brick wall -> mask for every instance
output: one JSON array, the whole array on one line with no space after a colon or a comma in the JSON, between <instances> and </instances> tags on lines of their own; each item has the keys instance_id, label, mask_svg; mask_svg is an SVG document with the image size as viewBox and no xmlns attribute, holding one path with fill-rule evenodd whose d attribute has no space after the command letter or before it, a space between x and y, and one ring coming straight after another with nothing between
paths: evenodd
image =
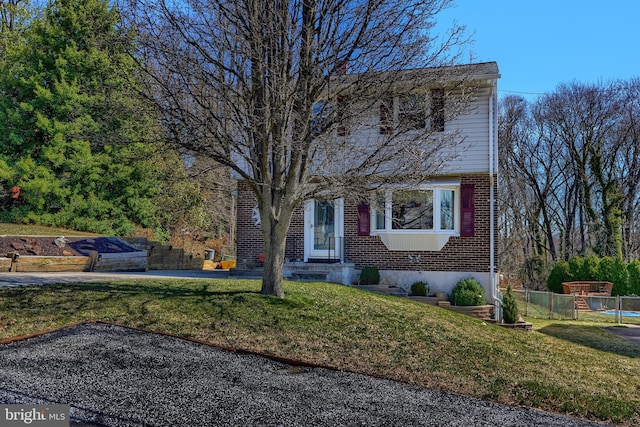
<instances>
[{"instance_id":1,"label":"brick wall","mask_svg":"<svg viewBox=\"0 0 640 427\"><path fill-rule=\"evenodd\" d=\"M258 262L258 256L264 253L264 242L260 227L256 226L252 217L252 211L257 205L257 200L247 184L243 181L238 182L237 215L237 260L240 266L246 261L248 263L254 263ZM304 253L304 212L302 206L295 211L291 222L286 244L286 248L285 257L290 260L303 259Z\"/></svg>"},{"instance_id":2,"label":"brick wall","mask_svg":"<svg viewBox=\"0 0 640 427\"><path fill-rule=\"evenodd\" d=\"M386 270L488 272L490 268L490 228L489 221L490 209L489 205L490 191L490 184L489 175L464 175L461 180L461 184L475 184L475 232L473 237L451 237L448 242L441 251L389 251L377 236L357 236L357 205L345 205L345 257L347 261L355 263L357 269L366 266L373 266ZM497 226L493 232L497 238ZM497 220L497 211L493 217Z\"/></svg>"},{"instance_id":3,"label":"brick wall","mask_svg":"<svg viewBox=\"0 0 640 427\"><path fill-rule=\"evenodd\" d=\"M440 252L423 251L388 251L378 236L357 236L357 204L345 202L344 229L345 261L355 263L357 269L367 266L374 266L386 270L490 272L490 235L489 216L490 180L487 174L462 175L461 184L475 184L475 232L473 237L452 237ZM264 252L262 235L260 229L254 225L251 215L252 210L256 205L256 199L243 181L238 184L237 260L240 264L245 260L251 263L256 262L259 254ZM291 260L304 258L304 214L302 206L294 214L287 240L286 257ZM497 225L493 234L497 240ZM493 219L497 222L497 208Z\"/></svg>"}]
</instances>

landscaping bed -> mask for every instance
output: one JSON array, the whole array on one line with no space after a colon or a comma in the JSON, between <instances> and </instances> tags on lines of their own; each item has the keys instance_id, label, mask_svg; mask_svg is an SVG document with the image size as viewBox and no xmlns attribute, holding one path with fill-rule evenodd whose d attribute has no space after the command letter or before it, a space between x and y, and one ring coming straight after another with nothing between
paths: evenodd
<instances>
[{"instance_id":1,"label":"landscaping bed","mask_svg":"<svg viewBox=\"0 0 640 427\"><path fill-rule=\"evenodd\" d=\"M147 251L141 251L115 237L85 237L19 236L2 236L0 240L0 267L2 271L28 272L39 271L77 271L100 270L145 270L147 265Z\"/></svg>"}]
</instances>

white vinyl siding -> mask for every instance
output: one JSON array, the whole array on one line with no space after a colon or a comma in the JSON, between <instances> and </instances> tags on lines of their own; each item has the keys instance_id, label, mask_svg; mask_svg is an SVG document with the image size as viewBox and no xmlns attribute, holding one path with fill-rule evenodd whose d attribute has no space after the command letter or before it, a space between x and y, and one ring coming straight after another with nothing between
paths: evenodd
<instances>
[{"instance_id":1,"label":"white vinyl siding","mask_svg":"<svg viewBox=\"0 0 640 427\"><path fill-rule=\"evenodd\" d=\"M463 142L451 149L458 155L456 159L451 162L443 168L442 173L466 173L489 172L489 162L490 134L489 129L490 123L489 110L489 102L493 102L493 99L490 100L490 92L489 87L479 90L477 98L470 104L467 114L460 115L453 120L445 124L445 132L456 128L459 132L459 136ZM491 143L495 144L495 140Z\"/></svg>"},{"instance_id":2,"label":"white vinyl siding","mask_svg":"<svg viewBox=\"0 0 640 427\"><path fill-rule=\"evenodd\" d=\"M453 158L439 170L439 174L446 175L454 175L464 173L485 173L489 171L490 121L496 127L495 118L491 119L489 106L490 98L495 102L495 95L491 96L491 90L487 87L478 90L477 96L469 105L466 112L449 121L445 121L445 132L436 132L433 137L438 137L457 132L456 138L461 142L442 151L442 158ZM380 104L376 103L371 109L369 114L354 121L348 137L353 140L359 140L365 143L381 138L389 137L385 133L381 134L380 111ZM398 98L395 98L394 106L396 121L399 113ZM448 113L447 102L445 98L445 117ZM425 94L428 109L429 107L428 94ZM494 152L496 149L494 139ZM493 135L497 134L494 129Z\"/></svg>"}]
</instances>

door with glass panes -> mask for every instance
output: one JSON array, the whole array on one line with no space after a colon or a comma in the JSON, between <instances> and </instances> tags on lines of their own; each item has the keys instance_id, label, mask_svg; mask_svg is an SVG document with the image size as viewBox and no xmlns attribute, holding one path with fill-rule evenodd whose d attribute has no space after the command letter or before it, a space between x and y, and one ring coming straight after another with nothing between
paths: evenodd
<instances>
[{"instance_id":1,"label":"door with glass panes","mask_svg":"<svg viewBox=\"0 0 640 427\"><path fill-rule=\"evenodd\" d=\"M343 202L340 198L336 200L313 200L305 202L305 260L328 260L335 261L341 259L343 228Z\"/></svg>"}]
</instances>

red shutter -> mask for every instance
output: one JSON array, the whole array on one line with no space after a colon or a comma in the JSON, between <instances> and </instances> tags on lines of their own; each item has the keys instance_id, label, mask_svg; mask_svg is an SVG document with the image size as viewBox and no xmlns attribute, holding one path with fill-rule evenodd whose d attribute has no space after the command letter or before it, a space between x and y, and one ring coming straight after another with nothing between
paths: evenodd
<instances>
[{"instance_id":1,"label":"red shutter","mask_svg":"<svg viewBox=\"0 0 640 427\"><path fill-rule=\"evenodd\" d=\"M474 222L475 222L475 184L463 184L461 187L461 229L460 233L461 237L473 237L475 230Z\"/></svg>"},{"instance_id":2,"label":"red shutter","mask_svg":"<svg viewBox=\"0 0 640 427\"><path fill-rule=\"evenodd\" d=\"M358 207L358 227L357 234L360 236L366 236L370 235L370 213L368 204L361 203Z\"/></svg>"}]
</instances>

